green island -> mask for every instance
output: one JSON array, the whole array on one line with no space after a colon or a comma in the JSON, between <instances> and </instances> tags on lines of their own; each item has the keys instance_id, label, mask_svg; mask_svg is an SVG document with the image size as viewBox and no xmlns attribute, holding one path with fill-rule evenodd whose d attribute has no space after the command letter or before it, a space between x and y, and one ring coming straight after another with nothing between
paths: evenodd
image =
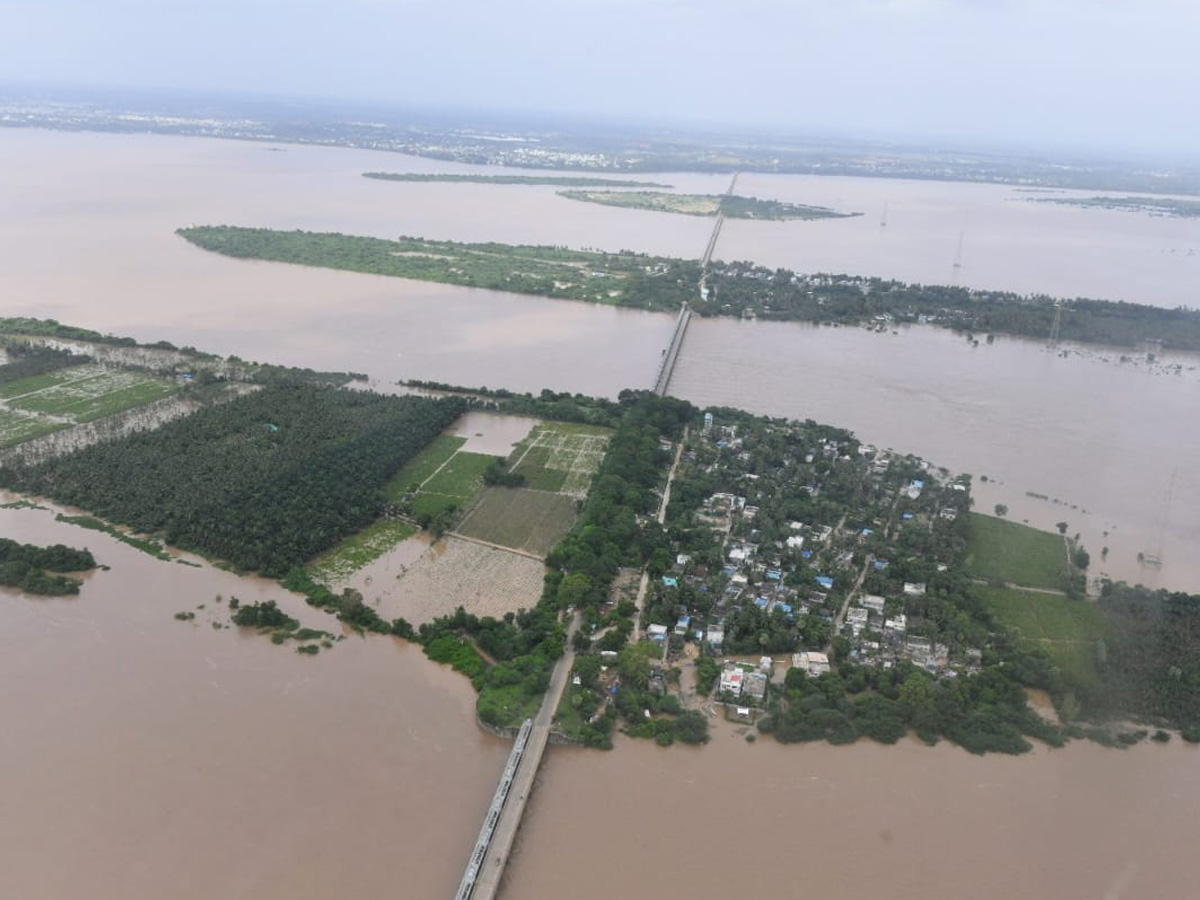
<instances>
[{"instance_id":1,"label":"green island","mask_svg":"<svg viewBox=\"0 0 1200 900\"><path fill-rule=\"evenodd\" d=\"M97 564L92 554L87 549L81 550L58 544L47 547L19 543L12 540L0 538L0 585L17 588L25 593L48 596L59 596L79 593L80 581L62 574L86 571L96 568Z\"/></svg>"},{"instance_id":2,"label":"green island","mask_svg":"<svg viewBox=\"0 0 1200 900\"><path fill-rule=\"evenodd\" d=\"M362 177L379 180L424 183L458 183L508 185L545 185L561 187L595 187L648 188L669 188L669 185L646 181L588 176L555 176L409 173L365 172Z\"/></svg>"},{"instance_id":3,"label":"green island","mask_svg":"<svg viewBox=\"0 0 1200 900\"><path fill-rule=\"evenodd\" d=\"M1047 203L1085 208L1143 213L1155 216L1182 218L1200 218L1200 200L1192 199L1146 196L1096 196L1083 198L1075 197L1052 197L1028 198L1030 202Z\"/></svg>"},{"instance_id":4,"label":"green island","mask_svg":"<svg viewBox=\"0 0 1200 900\"><path fill-rule=\"evenodd\" d=\"M610 748L615 731L662 744L707 742L714 717L779 742L948 740L973 752L1018 753L1083 737L1121 748L1147 739L1200 741L1200 596L1103 581L1087 592L1088 555L1065 521L1051 534L972 511L971 479L914 456L865 445L845 430L811 421L793 422L626 390L614 401L569 394L440 389L427 396L387 396L322 381L315 372L269 368L267 377L198 401L182 415L84 446L50 446L23 456L19 445L0 456L0 487L84 507L83 528L135 528L154 549L167 542L276 579L360 634L385 634L420 643L429 657L468 676L478 692L477 716L488 728L507 730L540 708L556 663L570 650L573 669L553 722L564 740ZM440 576L442 610L416 623L384 616L370 581L353 587L346 579L422 529L443 537L427 557ZM233 598L227 624L257 631L308 656L335 645L333 632L303 627L271 601L243 606ZM530 430L504 457L474 452L451 427L467 411L528 417ZM6 579L94 566L88 552L7 544L0 545ZM536 582L491 575L500 559L518 563ZM1030 706L1030 690L1050 696L1053 715ZM465 589L478 576L487 583L483 601ZM230 364L199 354L191 363ZM87 355L103 354L103 342L91 342Z\"/></svg>"},{"instance_id":5,"label":"green island","mask_svg":"<svg viewBox=\"0 0 1200 900\"><path fill-rule=\"evenodd\" d=\"M402 237L396 241L336 234L218 226L200 226L180 229L177 233L198 247L237 258L269 260L560 298L621 305L643 306L642 298L654 297L654 308L675 308L692 294L701 271L696 261L670 260L629 252L610 254L544 246L514 246L499 244L470 244Z\"/></svg>"},{"instance_id":6,"label":"green island","mask_svg":"<svg viewBox=\"0 0 1200 900\"><path fill-rule=\"evenodd\" d=\"M470 244L409 238L394 241L338 234L215 226L180 229L178 234L201 248L238 258L271 260L674 313L687 300L694 314L863 327L883 331L901 324L928 324L967 333L968 337L1002 334L1046 340L1058 317L1060 340L1125 348L1140 352L1164 350L1200 352L1200 310L1183 307L1168 309L1125 302L1077 298L1072 300L944 285L920 285L866 276L803 274L746 263L712 262L705 273L705 290L699 291L700 262L625 252L610 254L561 248L495 244Z\"/></svg>"},{"instance_id":7,"label":"green island","mask_svg":"<svg viewBox=\"0 0 1200 900\"><path fill-rule=\"evenodd\" d=\"M807 220L855 217L862 213L842 213L830 208L731 195L680 194L654 191L600 191L568 190L559 192L559 196L574 200L618 207L697 216L714 216L721 214L728 218L774 220Z\"/></svg>"}]
</instances>

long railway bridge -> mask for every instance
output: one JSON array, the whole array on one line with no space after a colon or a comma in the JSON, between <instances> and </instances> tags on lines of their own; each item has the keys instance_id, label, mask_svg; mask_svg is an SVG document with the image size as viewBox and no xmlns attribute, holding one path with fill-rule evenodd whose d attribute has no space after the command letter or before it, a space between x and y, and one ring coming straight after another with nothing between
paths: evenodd
<instances>
[{"instance_id":1,"label":"long railway bridge","mask_svg":"<svg viewBox=\"0 0 1200 900\"><path fill-rule=\"evenodd\" d=\"M555 665L549 687L536 717L525 721L516 734L514 744L466 866L455 900L495 900L523 813L551 733L551 724L574 661L575 651L568 649ZM664 352L654 389L660 397L666 394L693 313L685 301L680 311L670 343ZM701 260L701 277L698 287L702 298L706 295L707 271L724 222L724 214L719 211ZM577 614L568 631L568 643L581 622ZM724 196L732 195L739 175L735 173Z\"/></svg>"},{"instance_id":2,"label":"long railway bridge","mask_svg":"<svg viewBox=\"0 0 1200 900\"><path fill-rule=\"evenodd\" d=\"M575 657L570 640L582 619L577 613L568 630L567 650L554 666L549 687L536 717L524 721L517 734L515 742L465 869L455 900L493 900L497 895L512 846L546 746L551 736L551 724Z\"/></svg>"}]
</instances>

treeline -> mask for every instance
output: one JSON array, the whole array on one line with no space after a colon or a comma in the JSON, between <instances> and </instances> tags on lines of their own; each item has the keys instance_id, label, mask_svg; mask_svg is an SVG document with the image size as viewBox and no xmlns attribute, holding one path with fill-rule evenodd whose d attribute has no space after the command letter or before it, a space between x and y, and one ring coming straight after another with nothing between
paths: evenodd
<instances>
[{"instance_id":1,"label":"treeline","mask_svg":"<svg viewBox=\"0 0 1200 900\"><path fill-rule=\"evenodd\" d=\"M408 387L441 392L467 395L481 407L512 415L522 415L569 423L594 425L604 427L617 427L623 415L623 409L618 401L544 389L536 396L530 393L518 393L505 389L476 388L457 386L441 382L412 379L400 383Z\"/></svg>"},{"instance_id":2,"label":"treeline","mask_svg":"<svg viewBox=\"0 0 1200 900\"><path fill-rule=\"evenodd\" d=\"M202 353L191 347L178 347L167 341L160 341L149 344L140 344L134 338L103 334L89 329L63 324L54 319L41 319L29 317L0 317L0 333L10 335L48 337L66 340L73 340L104 344L121 347L140 347L173 351L189 356L204 358L214 358L209 354Z\"/></svg>"},{"instance_id":3,"label":"treeline","mask_svg":"<svg viewBox=\"0 0 1200 900\"><path fill-rule=\"evenodd\" d=\"M564 650L565 631L559 615L571 606L584 613L584 632L597 620L619 566L642 566L655 543L652 530L648 539L637 519L654 508L655 492L664 479L667 454L659 448L660 435L677 435L694 411L688 403L645 393L624 392L616 405L622 413L577 522L549 555L542 595L534 609L511 612L501 618L472 616L459 609L455 614L419 626L419 641L469 672L480 694L477 708L480 719L494 725L510 725L532 712L548 685L551 668ZM606 747L614 718L597 723L583 738L587 742ZM468 662L474 650L462 642L468 639L496 661L495 666ZM627 636L633 625L628 609L622 632Z\"/></svg>"},{"instance_id":4,"label":"treeline","mask_svg":"<svg viewBox=\"0 0 1200 900\"><path fill-rule=\"evenodd\" d=\"M1125 302L1080 298L1060 301L1045 295L1024 296L1004 291L986 291L954 286L910 284L884 279L837 275L800 276L787 269L771 270L748 263L714 263L710 273L708 299L695 301L692 310L704 316L753 315L762 319L855 325L869 323L886 314L899 322L917 322L923 318L937 325L981 334L998 333L1044 339L1049 336L1059 303L1062 309L1060 336L1062 340L1133 348L1144 342L1161 340L1164 349L1200 351L1200 311L1186 308L1167 309Z\"/></svg>"},{"instance_id":5,"label":"treeline","mask_svg":"<svg viewBox=\"0 0 1200 900\"><path fill-rule=\"evenodd\" d=\"M278 577L380 515L387 505L381 490L387 479L467 408L461 398L430 400L296 384L275 384L225 403L211 406L152 431L138 432L36 465L0 466L0 483L7 488L49 496L146 533L160 535L176 546L226 559L239 568Z\"/></svg>"},{"instance_id":6,"label":"treeline","mask_svg":"<svg viewBox=\"0 0 1200 900\"><path fill-rule=\"evenodd\" d=\"M843 664L838 671L811 678L801 669L791 668L786 675L783 701L774 703L770 714L759 722L759 728L784 743L823 740L836 744L852 743L863 735L884 743L895 743L911 729L925 742L932 744L944 737L974 753L996 752L1023 753L1033 748L1025 736L1033 737L1056 747L1065 743L1061 731L1028 707L1025 686L1042 686L1050 672L1013 657L1013 669L989 666L979 673L950 680L936 680L906 660L890 669Z\"/></svg>"},{"instance_id":7,"label":"treeline","mask_svg":"<svg viewBox=\"0 0 1200 900\"><path fill-rule=\"evenodd\" d=\"M91 356L74 354L64 349L56 349L43 344L24 341L10 341L3 346L9 362L0 366L0 385L90 362Z\"/></svg>"},{"instance_id":8,"label":"treeline","mask_svg":"<svg viewBox=\"0 0 1200 900\"><path fill-rule=\"evenodd\" d=\"M364 172L363 177L372 179L403 182L436 183L461 183L507 185L545 185L567 187L623 187L670 188L671 185L635 180L582 176L545 176L456 174Z\"/></svg>"},{"instance_id":9,"label":"treeline","mask_svg":"<svg viewBox=\"0 0 1200 900\"><path fill-rule=\"evenodd\" d=\"M1126 717L1151 718L1178 729L1191 739L1200 740L1200 596L1105 581L1098 605L1108 625L1107 637L1099 642L1096 652L1097 684L1079 689L1083 715L1097 718Z\"/></svg>"},{"instance_id":10,"label":"treeline","mask_svg":"<svg viewBox=\"0 0 1200 900\"><path fill-rule=\"evenodd\" d=\"M83 571L94 569L97 562L88 550L80 550L57 544L45 548L0 538L0 584L17 588L31 594L56 596L79 593L80 581L56 573Z\"/></svg>"}]
</instances>

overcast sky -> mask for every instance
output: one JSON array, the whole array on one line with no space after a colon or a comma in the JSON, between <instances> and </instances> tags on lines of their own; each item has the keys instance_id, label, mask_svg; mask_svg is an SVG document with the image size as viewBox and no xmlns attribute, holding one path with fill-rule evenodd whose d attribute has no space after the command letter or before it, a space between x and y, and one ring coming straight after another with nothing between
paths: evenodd
<instances>
[{"instance_id":1,"label":"overcast sky","mask_svg":"<svg viewBox=\"0 0 1200 900\"><path fill-rule=\"evenodd\" d=\"M1200 0L202 0L0 0L0 82L217 90L503 110L567 111L584 116L772 126L790 131L1092 149L1161 152L1184 156L1200 149Z\"/></svg>"}]
</instances>

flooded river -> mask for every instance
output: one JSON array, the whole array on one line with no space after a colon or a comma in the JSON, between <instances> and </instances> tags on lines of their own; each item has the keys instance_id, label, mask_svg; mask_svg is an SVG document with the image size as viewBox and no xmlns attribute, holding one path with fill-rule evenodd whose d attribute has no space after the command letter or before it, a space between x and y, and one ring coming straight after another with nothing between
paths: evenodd
<instances>
[{"instance_id":1,"label":"flooded river","mask_svg":"<svg viewBox=\"0 0 1200 900\"><path fill-rule=\"evenodd\" d=\"M311 659L258 637L212 627L215 594L275 598L310 625L330 622L266 583L155 560L100 535L55 523L47 513L0 510L2 536L91 547L112 570L93 574L78 598L46 601L0 592L4 788L0 895L31 898L451 896L507 749L476 730L469 684L392 639L349 639ZM361 275L230 260L197 250L172 234L180 224L211 222L631 249L695 256L705 243L709 221L571 203L547 188L378 184L358 177L366 169L455 169L381 153L141 136L62 134L0 129L0 301L4 315L28 314L260 360L366 372L380 384L404 377L529 390L546 387L604 395L651 384L674 317ZM1022 759L970 757L949 747L782 747L723 734L701 751L623 743L612 755L551 750L507 895L532 899L620 894L715 898L757 889L790 895L805 885L834 897L1180 897L1192 879L1185 840L1197 800L1196 755L1177 742L1120 753L1083 745ZM1200 590L1200 482L1195 469L1197 374L1118 362L1115 354L1053 356L1034 343L1003 339L975 349L950 333L914 328L895 336L797 325L694 321L671 390L690 400L826 421L976 476L977 509L1007 503L1010 517L1081 531L1098 569L1129 579ZM1171 306L1194 299L1197 223L1031 204L1007 187L746 176L740 192L864 211L867 217L823 223L728 223L718 256L945 282L962 232L962 282L1066 294L1104 294ZM724 177L660 177L689 190L723 190ZM1163 570L1142 570L1135 554L1162 548Z\"/></svg>"},{"instance_id":2,"label":"flooded river","mask_svg":"<svg viewBox=\"0 0 1200 900\"><path fill-rule=\"evenodd\" d=\"M52 512L0 509L0 536L36 543L87 546L110 570L91 573L78 597L39 599L0 589L0 759L4 783L0 830L0 896L30 900L169 898L346 898L451 897L509 748L473 723L474 692L464 678L426 661L418 649L389 638L348 638L312 658L235 627L216 631L211 622L229 623L228 601L273 599L305 625L341 633L340 624L266 581L156 560L105 535L54 521ZM191 610L195 621L177 621L174 613Z\"/></svg>"},{"instance_id":3,"label":"flooded river","mask_svg":"<svg viewBox=\"0 0 1200 900\"><path fill-rule=\"evenodd\" d=\"M646 742L624 741L610 755L552 747L530 806L509 879L507 896L524 900L599 900L613 896L723 898L754 895L845 900L885 896L899 900L1126 900L1171 900L1189 895L1197 871L1191 845L1195 805L1200 801L1200 750L1177 742L1121 752L1083 744L1023 757L975 757L946 744L932 749L911 740L889 748L864 741L849 748L824 745L783 746L765 739L752 744L724 729L705 748L659 748Z\"/></svg>"}]
</instances>

